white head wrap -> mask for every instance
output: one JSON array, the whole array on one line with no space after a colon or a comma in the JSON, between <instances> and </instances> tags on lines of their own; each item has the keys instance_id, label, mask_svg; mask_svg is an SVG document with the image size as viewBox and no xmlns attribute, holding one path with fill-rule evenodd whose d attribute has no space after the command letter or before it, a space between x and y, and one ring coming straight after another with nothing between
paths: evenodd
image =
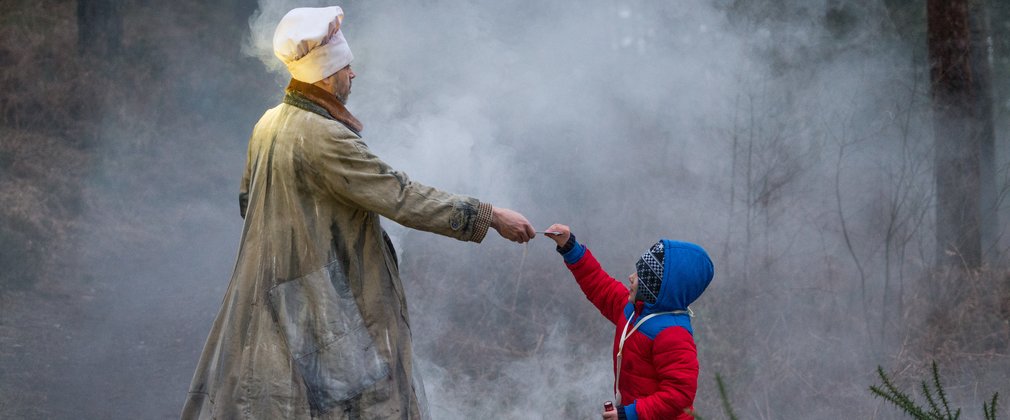
<instances>
[{"instance_id":1,"label":"white head wrap","mask_svg":"<svg viewBox=\"0 0 1010 420\"><path fill-rule=\"evenodd\" d=\"M353 56L340 28L344 13L340 7L333 6L322 8L296 8L290 11L281 19L274 33L273 42L274 53L286 66L294 79L307 83L314 83L330 76L351 63Z\"/></svg>"}]
</instances>

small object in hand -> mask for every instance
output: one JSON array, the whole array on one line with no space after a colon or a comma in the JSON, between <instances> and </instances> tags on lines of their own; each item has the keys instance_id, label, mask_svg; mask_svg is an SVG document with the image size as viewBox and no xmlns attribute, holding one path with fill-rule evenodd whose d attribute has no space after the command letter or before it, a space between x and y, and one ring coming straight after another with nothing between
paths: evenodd
<instances>
[{"instance_id":1,"label":"small object in hand","mask_svg":"<svg viewBox=\"0 0 1010 420\"><path fill-rule=\"evenodd\" d=\"M605 412L614 411L615 409L614 405L613 405L612 401L606 401L604 404L604 410Z\"/></svg>"},{"instance_id":2,"label":"small object in hand","mask_svg":"<svg viewBox=\"0 0 1010 420\"><path fill-rule=\"evenodd\" d=\"M553 235L560 235L563 233L558 231L553 231L547 230L549 231L542 231L534 232L538 234Z\"/></svg>"}]
</instances>

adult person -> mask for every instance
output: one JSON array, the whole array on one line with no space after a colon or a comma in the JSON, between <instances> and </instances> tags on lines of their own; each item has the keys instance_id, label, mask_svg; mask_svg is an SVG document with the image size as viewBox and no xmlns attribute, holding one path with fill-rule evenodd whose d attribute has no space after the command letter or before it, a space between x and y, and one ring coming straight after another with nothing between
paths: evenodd
<instances>
[{"instance_id":1,"label":"adult person","mask_svg":"<svg viewBox=\"0 0 1010 420\"><path fill-rule=\"evenodd\" d=\"M522 243L535 236L533 227L521 214L468 197L445 192L414 182L379 159L360 139L362 125L345 108L355 74L350 66L352 55L340 28L344 12L338 7L293 9L280 21L274 36L274 51L293 75L282 104L265 112L251 135L240 195L241 213L245 220L237 262L223 302L201 356L182 414L182 419L284 419L297 418L342 419L413 419L427 416L422 387L413 364L409 320L395 252L380 224L380 215L409 227L466 241L481 242L490 226L507 239Z\"/></svg>"}]
</instances>

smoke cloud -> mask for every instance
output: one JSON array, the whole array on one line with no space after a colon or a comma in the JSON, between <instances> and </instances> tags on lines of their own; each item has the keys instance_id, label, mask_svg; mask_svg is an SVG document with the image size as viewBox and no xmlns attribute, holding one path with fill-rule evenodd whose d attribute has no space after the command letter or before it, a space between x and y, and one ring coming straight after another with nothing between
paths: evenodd
<instances>
[{"instance_id":1,"label":"smoke cloud","mask_svg":"<svg viewBox=\"0 0 1010 420\"><path fill-rule=\"evenodd\" d=\"M754 3L723 0L534 2L512 0L488 2L370 0L345 2L343 30L355 57L355 78L348 107L364 124L363 139L376 154L417 181L522 212L540 230L556 222L568 224L615 278L624 279L641 253L662 237L697 242L712 254L717 277L693 310L701 373L696 410L708 419L722 412L713 376L719 372L729 384L730 398L743 418L889 418L893 412L867 393L877 367L920 369L928 356L920 336L927 322L910 308L936 295L927 272L932 262L932 193L928 75L914 42L897 35L883 1L798 0ZM56 418L170 418L177 416L201 347L227 285L241 229L236 199L248 134L263 111L278 104L287 74L270 50L274 26L289 9L329 3L261 0L241 33L233 28L221 45L237 52L200 61L190 48L174 48L171 57L195 68L171 67L166 95L205 117L176 123L168 134L144 132L141 146L126 141L139 130L108 126L109 158L100 162L90 183L97 194L89 218L94 224L78 256L96 291L63 359L47 369L67 379L52 392ZM586 301L549 240L541 237L522 247L491 234L477 246L385 223L399 252L418 364L433 418L595 418L604 400L613 399L611 349L614 328ZM1006 354L964 362L948 371L951 396L968 408L995 391L1008 394ZM171 156L154 168L115 164L139 149ZM197 64L237 76L227 83L195 69ZM119 180L140 173L143 183ZM137 240L138 233L122 226L145 225Z\"/></svg>"}]
</instances>

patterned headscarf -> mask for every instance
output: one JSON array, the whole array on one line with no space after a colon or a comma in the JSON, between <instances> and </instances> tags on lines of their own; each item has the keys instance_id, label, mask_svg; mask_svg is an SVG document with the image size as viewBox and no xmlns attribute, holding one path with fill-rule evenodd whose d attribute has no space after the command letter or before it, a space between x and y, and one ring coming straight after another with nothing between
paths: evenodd
<instances>
[{"instance_id":1,"label":"patterned headscarf","mask_svg":"<svg viewBox=\"0 0 1010 420\"><path fill-rule=\"evenodd\" d=\"M636 264L637 275L639 279L636 300L643 301L648 304L655 303L659 294L663 278L664 256L664 250L663 243L661 240L651 247L649 251L645 252Z\"/></svg>"}]
</instances>

